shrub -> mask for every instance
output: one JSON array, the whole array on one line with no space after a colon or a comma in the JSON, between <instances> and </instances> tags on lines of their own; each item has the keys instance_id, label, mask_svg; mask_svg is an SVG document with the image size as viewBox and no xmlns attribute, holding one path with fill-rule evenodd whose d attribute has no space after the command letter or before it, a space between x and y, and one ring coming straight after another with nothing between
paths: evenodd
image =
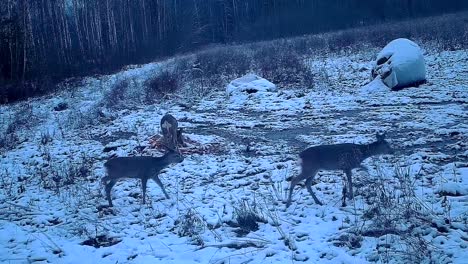
<instances>
[{"instance_id":1,"label":"shrub","mask_svg":"<svg viewBox=\"0 0 468 264\"><path fill-rule=\"evenodd\" d=\"M193 64L189 72L190 72L189 79L203 86L209 90L217 90L223 87L231 80L246 74L250 69L251 59L244 50L237 48L231 48L223 47L201 52L196 54Z\"/></svg>"},{"instance_id":2,"label":"shrub","mask_svg":"<svg viewBox=\"0 0 468 264\"><path fill-rule=\"evenodd\" d=\"M399 38L406 38L438 45L443 50L447 50L467 47L468 33L468 24L461 19L462 14L451 14L441 16L425 18L421 18L407 21L393 22L377 25L356 28L324 34L329 44L329 50L334 52L348 48L356 49L363 45L369 44L376 47L382 47L392 40Z\"/></svg>"},{"instance_id":3,"label":"shrub","mask_svg":"<svg viewBox=\"0 0 468 264\"><path fill-rule=\"evenodd\" d=\"M28 128L32 127L37 120L33 112L33 108L31 104L25 104L18 109L8 121L4 131L0 131L0 150L10 150L15 148L21 141L20 136L20 132L24 132Z\"/></svg>"},{"instance_id":4,"label":"shrub","mask_svg":"<svg viewBox=\"0 0 468 264\"><path fill-rule=\"evenodd\" d=\"M177 234L182 237L186 236L192 239L194 243L200 245L205 244L200 236L202 232L203 233L205 226L203 221L197 214L193 209L188 209L186 213L180 216L174 223L177 228Z\"/></svg>"},{"instance_id":5,"label":"shrub","mask_svg":"<svg viewBox=\"0 0 468 264\"><path fill-rule=\"evenodd\" d=\"M15 181L15 177L11 174L9 170L1 168L0 173L0 193L2 193L6 197L10 199L13 199L16 195L17 191L16 193L15 186L16 188Z\"/></svg>"},{"instance_id":6,"label":"shrub","mask_svg":"<svg viewBox=\"0 0 468 264\"><path fill-rule=\"evenodd\" d=\"M39 96L56 91L57 86L55 82L49 77L45 76L34 80L24 81L19 81L14 83L6 84L0 82L0 86L4 86L0 90L0 104L4 104L17 101L31 97L35 96Z\"/></svg>"},{"instance_id":7,"label":"shrub","mask_svg":"<svg viewBox=\"0 0 468 264\"><path fill-rule=\"evenodd\" d=\"M84 155L79 160L75 162L71 161L67 161L61 164L55 164L50 157L45 160L46 162L43 167L42 165L36 169L36 173L39 177L41 186L45 189L53 190L58 194L62 188L76 183L82 181L86 180L90 175L92 165L92 161Z\"/></svg>"},{"instance_id":8,"label":"shrub","mask_svg":"<svg viewBox=\"0 0 468 264\"><path fill-rule=\"evenodd\" d=\"M435 249L425 237L425 230L431 227L434 216L420 200L416 195L414 191L416 182L409 172L409 168L405 169L399 168L396 171L396 176L397 182L393 182L389 179L384 179L382 176L364 183L365 188L362 192L368 206L364 210L360 221L356 221L346 233L341 235L334 243L340 245L345 245L351 248L361 247L361 237L374 237L379 239L378 243L373 261L379 260L385 263L390 259L398 259L402 262L420 263L431 259L434 255L439 253Z\"/></svg>"},{"instance_id":9,"label":"shrub","mask_svg":"<svg viewBox=\"0 0 468 264\"><path fill-rule=\"evenodd\" d=\"M99 102L84 110L78 109L74 109L69 116L68 121L68 125L74 128L84 128L89 126L93 126L109 122L115 119L115 115L113 115L100 106Z\"/></svg>"},{"instance_id":10,"label":"shrub","mask_svg":"<svg viewBox=\"0 0 468 264\"><path fill-rule=\"evenodd\" d=\"M330 35L329 44L329 50L333 52L336 52L347 48L351 46L355 45L360 42L360 37L358 33L354 30L345 30L347 31L343 31L336 33L334 33Z\"/></svg>"},{"instance_id":11,"label":"shrub","mask_svg":"<svg viewBox=\"0 0 468 264\"><path fill-rule=\"evenodd\" d=\"M424 217L424 209L425 207L416 196L414 192L415 183L411 178L408 170L398 169L396 175L399 182L398 188L392 188L392 185L387 181L381 178L369 183L367 188L369 188L367 194L370 194L365 197L369 206L364 212L363 218L366 220L371 220L373 229L380 230L384 233L386 229L389 232L394 232L394 230L399 230L399 225L406 223L409 221L416 221L419 223Z\"/></svg>"},{"instance_id":12,"label":"shrub","mask_svg":"<svg viewBox=\"0 0 468 264\"><path fill-rule=\"evenodd\" d=\"M257 70L261 76L283 88L288 87L313 87L313 75L311 71L307 66L304 61L294 50L286 48L287 49L280 49L281 46L266 45L255 52L254 57L254 61Z\"/></svg>"},{"instance_id":13,"label":"shrub","mask_svg":"<svg viewBox=\"0 0 468 264\"><path fill-rule=\"evenodd\" d=\"M248 200L243 200L238 203L240 204L234 206L235 221L237 225L240 229L238 233L239 235L243 235L247 234L252 231L257 231L259 227L257 223L261 222L263 223L267 221L261 215L255 201L250 205Z\"/></svg>"},{"instance_id":14,"label":"shrub","mask_svg":"<svg viewBox=\"0 0 468 264\"><path fill-rule=\"evenodd\" d=\"M155 99L160 99L165 97L173 93L178 90L179 90L180 86L179 76L177 76L176 71L172 70L167 70L165 69L148 79L145 84L146 96L146 100L150 103L155 101Z\"/></svg>"},{"instance_id":15,"label":"shrub","mask_svg":"<svg viewBox=\"0 0 468 264\"><path fill-rule=\"evenodd\" d=\"M4 134L0 135L0 150L9 150L15 148L15 147L19 142L20 141L19 138L16 134L17 133L7 133L9 134Z\"/></svg>"},{"instance_id":16,"label":"shrub","mask_svg":"<svg viewBox=\"0 0 468 264\"><path fill-rule=\"evenodd\" d=\"M250 64L251 60L245 51L238 48L226 47L221 48L217 48L213 50L201 52L197 54L195 58L195 62L203 72L206 77L218 77L224 75L242 75L248 72L250 68Z\"/></svg>"},{"instance_id":17,"label":"shrub","mask_svg":"<svg viewBox=\"0 0 468 264\"><path fill-rule=\"evenodd\" d=\"M48 130L44 130L46 131L41 132L41 141L40 141L42 145L46 145L51 142L53 141L53 136Z\"/></svg>"},{"instance_id":18,"label":"shrub","mask_svg":"<svg viewBox=\"0 0 468 264\"><path fill-rule=\"evenodd\" d=\"M130 82L128 79L122 79L124 80L119 80L115 82L108 92L105 93L102 100L102 104L106 107L112 109L116 109L122 106L122 102L125 101L127 92L129 88Z\"/></svg>"},{"instance_id":19,"label":"shrub","mask_svg":"<svg viewBox=\"0 0 468 264\"><path fill-rule=\"evenodd\" d=\"M306 36L294 38L288 41L288 45L295 51L299 54L308 55L308 54L312 54L314 52L321 51L327 48L327 39L322 35L324 34L318 34L316 35Z\"/></svg>"},{"instance_id":20,"label":"shrub","mask_svg":"<svg viewBox=\"0 0 468 264\"><path fill-rule=\"evenodd\" d=\"M33 107L30 103L25 105L21 106L14 114L6 130L6 133L13 133L26 127L29 127L33 125L30 119L34 117L33 112Z\"/></svg>"}]
</instances>

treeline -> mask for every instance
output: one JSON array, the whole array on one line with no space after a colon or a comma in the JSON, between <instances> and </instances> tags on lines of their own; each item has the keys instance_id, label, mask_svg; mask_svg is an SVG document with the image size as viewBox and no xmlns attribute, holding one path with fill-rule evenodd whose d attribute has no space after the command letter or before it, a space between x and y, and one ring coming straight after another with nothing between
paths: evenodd
<instances>
[{"instance_id":1,"label":"treeline","mask_svg":"<svg viewBox=\"0 0 468 264\"><path fill-rule=\"evenodd\" d=\"M273 0L1 0L0 8L0 102L12 101L44 92L55 81L68 77L114 70L126 64L142 63L179 52L189 51L211 43L226 43L254 41L327 31L399 19L411 18L468 9L468 1L464 0Z\"/></svg>"}]
</instances>

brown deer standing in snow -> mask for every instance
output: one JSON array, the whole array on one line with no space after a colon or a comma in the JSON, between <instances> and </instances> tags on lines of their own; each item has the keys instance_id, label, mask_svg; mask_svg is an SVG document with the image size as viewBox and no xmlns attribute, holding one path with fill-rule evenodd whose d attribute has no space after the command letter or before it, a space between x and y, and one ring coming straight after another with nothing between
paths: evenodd
<instances>
[{"instance_id":1,"label":"brown deer standing in snow","mask_svg":"<svg viewBox=\"0 0 468 264\"><path fill-rule=\"evenodd\" d=\"M163 140L167 148L178 151L178 146L184 144L182 136L182 128L178 129L178 123L175 117L170 114L167 114L162 117L160 124L161 130L162 130Z\"/></svg>"},{"instance_id":2,"label":"brown deer standing in snow","mask_svg":"<svg viewBox=\"0 0 468 264\"><path fill-rule=\"evenodd\" d=\"M183 162L184 158L180 153L173 151L169 151L164 156L160 157L143 156L135 157L119 157L108 160L104 165L106 169L107 175L101 179L105 185L106 197L111 207L113 206L111 196L111 188L120 180L126 178L138 178L142 180L143 204L145 204L146 188L148 179L152 179L159 185L168 200L169 196L165 190L163 185L158 176L160 172L171 164Z\"/></svg>"},{"instance_id":3,"label":"brown deer standing in snow","mask_svg":"<svg viewBox=\"0 0 468 264\"><path fill-rule=\"evenodd\" d=\"M286 206L289 207L291 203L293 190L296 185L303 180L305 180L305 186L312 197L317 204L322 205L322 204L315 195L311 187L314 182L314 177L319 170L343 170L346 175L349 198L353 199L352 176L351 170L360 167L363 160L375 155L386 154L392 154L393 150L385 139L385 136L377 134L377 141L370 144L363 144L365 145L347 143L343 144L325 145L310 147L300 153L301 165L302 170L300 174L292 179L290 185L288 198ZM346 193L346 189L344 187L344 193Z\"/></svg>"}]
</instances>

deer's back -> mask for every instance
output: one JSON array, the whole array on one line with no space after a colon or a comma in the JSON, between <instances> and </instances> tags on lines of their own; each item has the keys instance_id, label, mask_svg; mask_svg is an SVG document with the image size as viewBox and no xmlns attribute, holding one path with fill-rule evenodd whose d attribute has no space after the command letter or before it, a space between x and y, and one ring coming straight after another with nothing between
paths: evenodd
<instances>
[{"instance_id":1,"label":"deer's back","mask_svg":"<svg viewBox=\"0 0 468 264\"><path fill-rule=\"evenodd\" d=\"M363 158L363 154L361 150L361 145L354 144L348 143L343 144L323 145L311 147L307 149L300 153L300 157L302 161L303 166L310 167L314 167L320 169L334 170L341 169L349 169L354 168L359 166Z\"/></svg>"},{"instance_id":2,"label":"deer's back","mask_svg":"<svg viewBox=\"0 0 468 264\"><path fill-rule=\"evenodd\" d=\"M154 157L146 156L142 156L138 157L119 157L108 160L104 165L108 172L111 177L114 174L123 177L133 177L137 178L152 172L154 172L162 169L160 159Z\"/></svg>"}]
</instances>

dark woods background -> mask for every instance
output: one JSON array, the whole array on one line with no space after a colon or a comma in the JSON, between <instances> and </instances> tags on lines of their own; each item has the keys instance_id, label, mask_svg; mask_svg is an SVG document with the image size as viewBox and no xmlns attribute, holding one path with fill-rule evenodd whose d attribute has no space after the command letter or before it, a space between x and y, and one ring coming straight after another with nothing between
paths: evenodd
<instances>
[{"instance_id":1,"label":"dark woods background","mask_svg":"<svg viewBox=\"0 0 468 264\"><path fill-rule=\"evenodd\" d=\"M468 0L0 0L0 98L4 98L3 102L9 102L35 94L41 94L53 82L69 77L115 70L126 64L142 63L179 52L189 51L211 43L225 43L254 41L328 31L389 21L459 11L468 7Z\"/></svg>"}]
</instances>

